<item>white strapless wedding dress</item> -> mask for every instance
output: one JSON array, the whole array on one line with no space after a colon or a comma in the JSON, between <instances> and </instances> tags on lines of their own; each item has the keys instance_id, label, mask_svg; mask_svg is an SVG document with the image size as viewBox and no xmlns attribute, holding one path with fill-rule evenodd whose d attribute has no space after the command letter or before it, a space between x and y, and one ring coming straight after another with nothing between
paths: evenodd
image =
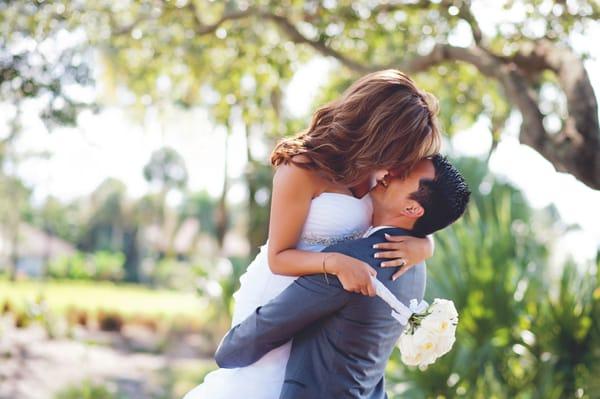
<instances>
[{"instance_id":1,"label":"white strapless wedding dress","mask_svg":"<svg viewBox=\"0 0 600 399\"><path fill-rule=\"evenodd\" d=\"M271 351L258 361L250 366L234 369L219 369L208 374L203 382L187 394L183 399L277 399L282 386L292 341ZM310 209L296 249L317 252L330 245L340 241L361 237L370 225L372 214L372 203L368 195L360 199L348 195L336 193L323 193L312 200ZM235 304L232 326L242 321L259 307L275 297L294 281L295 277L276 275L270 271L267 258L267 242L240 279L240 289L234 294Z\"/></svg>"}]
</instances>

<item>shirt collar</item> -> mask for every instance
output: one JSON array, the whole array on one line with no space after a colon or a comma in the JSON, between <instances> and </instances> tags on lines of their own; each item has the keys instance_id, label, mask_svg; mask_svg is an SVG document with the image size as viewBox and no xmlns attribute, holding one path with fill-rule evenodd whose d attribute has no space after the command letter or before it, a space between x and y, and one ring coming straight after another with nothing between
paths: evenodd
<instances>
[{"instance_id":1,"label":"shirt collar","mask_svg":"<svg viewBox=\"0 0 600 399\"><path fill-rule=\"evenodd\" d=\"M387 226L383 225L385 226L372 226L364 233L363 238L369 237L377 231L384 229L392 228L396 228L393 226Z\"/></svg>"}]
</instances>

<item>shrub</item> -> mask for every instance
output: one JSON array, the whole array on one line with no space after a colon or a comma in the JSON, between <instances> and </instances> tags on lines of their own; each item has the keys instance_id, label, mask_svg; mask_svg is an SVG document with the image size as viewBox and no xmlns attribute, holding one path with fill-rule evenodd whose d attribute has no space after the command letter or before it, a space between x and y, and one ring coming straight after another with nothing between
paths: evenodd
<instances>
[{"instance_id":1,"label":"shrub","mask_svg":"<svg viewBox=\"0 0 600 399\"><path fill-rule=\"evenodd\" d=\"M195 282L198 275L202 273L197 266L192 265L188 262L180 261L174 258L164 258L157 262L151 270L150 275L153 285L157 287L184 290L193 290L195 287Z\"/></svg>"},{"instance_id":2,"label":"shrub","mask_svg":"<svg viewBox=\"0 0 600 399\"><path fill-rule=\"evenodd\" d=\"M95 383L89 380L85 380L79 385L69 387L57 393L54 397L54 399L119 399L123 398L104 384Z\"/></svg>"},{"instance_id":3,"label":"shrub","mask_svg":"<svg viewBox=\"0 0 600 399\"><path fill-rule=\"evenodd\" d=\"M16 329L17 328L26 328L30 325L32 320L30 316L24 311L17 311L15 314L15 318L14 320Z\"/></svg>"},{"instance_id":4,"label":"shrub","mask_svg":"<svg viewBox=\"0 0 600 399\"><path fill-rule=\"evenodd\" d=\"M99 328L103 331L109 331L120 332L124 324L124 320L122 316L116 312L100 310L99 309L97 319L98 317Z\"/></svg>"},{"instance_id":5,"label":"shrub","mask_svg":"<svg viewBox=\"0 0 600 399\"><path fill-rule=\"evenodd\" d=\"M141 326L146 328L153 332L158 332L161 327L161 320L159 320L155 317L148 316L144 315L137 315L132 318L128 323L129 324Z\"/></svg>"},{"instance_id":6,"label":"shrub","mask_svg":"<svg viewBox=\"0 0 600 399\"><path fill-rule=\"evenodd\" d=\"M109 280L114 281L121 280L124 275L124 270L125 258L124 254L120 252L99 251L91 255L91 261L94 267L94 279L101 280Z\"/></svg>"},{"instance_id":7,"label":"shrub","mask_svg":"<svg viewBox=\"0 0 600 399\"><path fill-rule=\"evenodd\" d=\"M69 325L79 325L87 328L89 321L89 317L87 311L82 309L78 309L74 307L69 307L66 313L66 317Z\"/></svg>"},{"instance_id":8,"label":"shrub","mask_svg":"<svg viewBox=\"0 0 600 399\"><path fill-rule=\"evenodd\" d=\"M88 262L86 260L85 254L78 252L73 255L62 257L55 260L51 261L48 267L48 273L50 277L65 279L91 279L93 276L93 272L89 266Z\"/></svg>"},{"instance_id":9,"label":"shrub","mask_svg":"<svg viewBox=\"0 0 600 399\"><path fill-rule=\"evenodd\" d=\"M12 313L14 312L14 308L10 301L8 300L6 300L3 305L1 314L7 314Z\"/></svg>"},{"instance_id":10,"label":"shrub","mask_svg":"<svg viewBox=\"0 0 600 399\"><path fill-rule=\"evenodd\" d=\"M92 254L86 254L79 251L73 255L62 257L51 261L48 267L48 275L53 278L62 279L91 280L104 280L117 281L123 279L124 271L125 256L119 252L99 251Z\"/></svg>"}]
</instances>

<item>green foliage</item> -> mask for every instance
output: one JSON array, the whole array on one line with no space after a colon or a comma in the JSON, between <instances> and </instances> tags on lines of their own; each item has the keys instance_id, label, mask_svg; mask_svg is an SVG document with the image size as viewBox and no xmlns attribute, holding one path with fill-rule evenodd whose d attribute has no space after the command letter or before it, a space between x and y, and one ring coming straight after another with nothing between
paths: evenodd
<instances>
[{"instance_id":1,"label":"green foliage","mask_svg":"<svg viewBox=\"0 0 600 399\"><path fill-rule=\"evenodd\" d=\"M214 370L216 366L213 361L209 360L200 364L194 363L190 364L188 363L176 365L175 364L167 368L161 372L160 376L164 383L164 395L160 395L160 399L181 398L188 392L204 380L205 377L209 372Z\"/></svg>"},{"instance_id":2,"label":"green foliage","mask_svg":"<svg viewBox=\"0 0 600 399\"><path fill-rule=\"evenodd\" d=\"M50 262L48 266L48 275L53 278L87 279L92 278L92 272L88 266L86 261L85 254L79 252L71 256L65 256Z\"/></svg>"},{"instance_id":3,"label":"green foliage","mask_svg":"<svg viewBox=\"0 0 600 399\"><path fill-rule=\"evenodd\" d=\"M80 218L82 226L82 231L77 243L79 248L85 251L92 252L97 250L118 251L122 251L124 246L122 235L130 228L131 219L126 196L126 187L124 183L114 178L107 178L92 192L90 200L91 210L87 212L81 212ZM84 208L83 204L80 204L80 208Z\"/></svg>"},{"instance_id":4,"label":"green foliage","mask_svg":"<svg viewBox=\"0 0 600 399\"><path fill-rule=\"evenodd\" d=\"M216 225L215 215L217 207L217 201L210 196L206 191L197 193L193 193L185 197L180 212L180 217L182 220L189 217L193 217L199 221L201 231L209 234L214 235L216 231Z\"/></svg>"},{"instance_id":5,"label":"green foliage","mask_svg":"<svg viewBox=\"0 0 600 399\"><path fill-rule=\"evenodd\" d=\"M117 281L122 279L124 274L124 266L125 258L123 254L118 252L99 251L89 255L81 252L78 252L73 255L60 257L50 262L48 266L48 275L53 278L60 279L91 280L104 280Z\"/></svg>"},{"instance_id":6,"label":"green foliage","mask_svg":"<svg viewBox=\"0 0 600 399\"><path fill-rule=\"evenodd\" d=\"M79 207L77 202L64 203L54 196L49 196L41 206L29 209L24 216L25 221L35 226L49 234L60 238L68 242L75 244L79 241L83 228L78 222L82 217Z\"/></svg>"},{"instance_id":7,"label":"green foliage","mask_svg":"<svg viewBox=\"0 0 600 399\"><path fill-rule=\"evenodd\" d=\"M172 258L163 258L156 262L149 276L154 286L163 288L167 288L190 291L196 289L196 279L200 276L205 274L204 267L200 264L188 261L182 261Z\"/></svg>"},{"instance_id":8,"label":"green foliage","mask_svg":"<svg viewBox=\"0 0 600 399\"><path fill-rule=\"evenodd\" d=\"M72 85L89 86L93 84L92 70L86 60L91 52L84 35L72 40L65 40L65 32L75 29L82 14L66 3L52 1L46 2L2 1L0 3L0 27L3 33L0 43L0 100L9 102L17 107L28 98L42 99L39 115L49 128L59 125L74 125L79 111L84 108L94 108L94 104L73 96L67 88ZM53 54L48 53L48 45L55 47ZM34 45L45 41L46 46Z\"/></svg>"},{"instance_id":9,"label":"green foliage","mask_svg":"<svg viewBox=\"0 0 600 399\"><path fill-rule=\"evenodd\" d=\"M403 367L396 352L388 370L391 391L401 393L402 398L459 397L486 398L553 398L574 397L578 391L588 398L598 388L592 377L600 365L598 328L593 322L600 314L596 267L586 271L577 270L572 264L565 265L558 283L550 277L548 250L540 238L552 228L539 223L533 224L534 214L517 191L482 174L477 161L467 159L458 162L474 190L472 203L463 219L447 229L436 234L436 252L428 267L429 275L427 297L431 299L436 297L451 298L456 304L460 317L456 343L452 351L424 372ZM491 184L491 192L482 195L478 189L486 181Z\"/></svg>"},{"instance_id":10,"label":"green foliage","mask_svg":"<svg viewBox=\"0 0 600 399\"><path fill-rule=\"evenodd\" d=\"M180 189L185 187L188 177L188 173L183 159L173 148L163 148L153 153L150 160L144 168L143 172L146 180L151 183L158 184L164 190L176 188Z\"/></svg>"},{"instance_id":11,"label":"green foliage","mask_svg":"<svg viewBox=\"0 0 600 399\"><path fill-rule=\"evenodd\" d=\"M11 306L6 311L6 313L10 312L14 319L15 327L20 328L26 328L35 323L39 323L45 330L48 338L51 339L56 338L58 327L56 314L50 309L45 299L42 295L38 295L34 300L29 298L22 302L22 306ZM8 300L5 304L11 304Z\"/></svg>"},{"instance_id":12,"label":"green foliage","mask_svg":"<svg viewBox=\"0 0 600 399\"><path fill-rule=\"evenodd\" d=\"M96 383L90 380L84 380L82 383L65 388L59 392L54 397L54 399L125 399L125 397L115 392L115 390L109 388L106 384Z\"/></svg>"},{"instance_id":13,"label":"green foliage","mask_svg":"<svg viewBox=\"0 0 600 399\"><path fill-rule=\"evenodd\" d=\"M101 24L85 26L93 43L102 49L111 88L124 81L138 97L138 108L168 100L185 106L208 105L217 123L227 124L234 108L241 108L243 121L249 125L261 124L265 134L286 134L287 117L280 110L281 87L290 80L296 65L320 53L333 56L347 65L353 63L367 68L393 67L430 51L434 43L453 43L459 40L466 46L472 42L469 25L474 25L471 3L428 1L383 3L351 1L321 2L292 1L222 2L197 0L184 3L164 2L151 7L139 3L117 8L112 2L102 1L88 5L87 10ZM565 4L557 2L507 0L500 3L507 12L515 14L514 20L507 20L495 31L486 30L486 43L498 56L511 56L533 41L542 38L559 43L569 43L573 33L585 33L600 14L600 7L593 2L584 1ZM442 105L441 118L448 134L468 126L481 116L489 120L494 131L502 127L513 105L506 102L497 85L482 77L474 67L448 62L419 74L418 81L440 97ZM340 68L334 72L344 79L355 80L361 68ZM223 16L242 12L240 17L220 20ZM102 29L107 23L111 32Z\"/></svg>"},{"instance_id":14,"label":"green foliage","mask_svg":"<svg viewBox=\"0 0 600 399\"><path fill-rule=\"evenodd\" d=\"M98 251L92 255L92 261L95 271L94 280L110 280L114 281L119 280L123 277L123 269L125 261L125 255L119 252L116 253L104 251Z\"/></svg>"}]
</instances>

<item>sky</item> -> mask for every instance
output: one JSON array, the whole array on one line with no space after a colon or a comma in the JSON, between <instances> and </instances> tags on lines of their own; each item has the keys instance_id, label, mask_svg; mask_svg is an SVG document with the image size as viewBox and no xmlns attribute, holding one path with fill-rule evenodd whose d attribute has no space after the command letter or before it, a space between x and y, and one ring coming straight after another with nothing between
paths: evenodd
<instances>
[{"instance_id":1,"label":"sky","mask_svg":"<svg viewBox=\"0 0 600 399\"><path fill-rule=\"evenodd\" d=\"M114 177L125 182L132 197L138 197L149 190L141 172L152 151L166 145L174 148L184 157L189 173L189 189L206 190L216 197L222 188L225 131L210 124L206 110L196 109L189 111L171 108L161 116L155 109L149 109L143 121L135 120L122 108L110 106L97 115L87 112L81 113L77 128L60 128L48 134L36 114L37 104L33 102L26 107L23 117L24 132L16 145L20 153L47 151L52 155L47 159L33 158L23 161L17 173L34 189L34 200L41 201L49 194L67 200L90 194L106 177ZM490 162L490 168L494 173L521 188L532 205L538 209L553 203L566 223L577 223L583 228L562 238L562 243L580 259L591 259L600 244L600 191L593 191L568 174L556 173L551 164L533 150L518 143L517 136L519 119L511 122ZM284 104L288 112L299 117L310 117L312 101L336 64L332 60L318 57L300 67L285 91ZM455 136L446 150L465 155L486 155L491 143L489 132L485 123L478 123L470 129ZM238 127L234 127L229 146L230 163L228 173L234 179L242 174L246 160L246 146L244 134ZM509 17L493 7L497 3L484 0L476 3L475 13L485 30ZM592 58L585 63L597 96L600 96L600 48L592 48ZM234 184L228 195L231 201L243 201L245 194L243 184ZM0 105L0 132L13 110L9 105ZM454 45L469 45L469 33L459 33L450 39ZM584 37L574 37L573 46L581 50L587 45ZM270 149L252 144L257 153L266 155ZM600 24L591 31L589 36L600 37ZM170 198L171 203L176 203L179 198ZM518 18L518 13L514 13L509 18Z\"/></svg>"}]
</instances>

